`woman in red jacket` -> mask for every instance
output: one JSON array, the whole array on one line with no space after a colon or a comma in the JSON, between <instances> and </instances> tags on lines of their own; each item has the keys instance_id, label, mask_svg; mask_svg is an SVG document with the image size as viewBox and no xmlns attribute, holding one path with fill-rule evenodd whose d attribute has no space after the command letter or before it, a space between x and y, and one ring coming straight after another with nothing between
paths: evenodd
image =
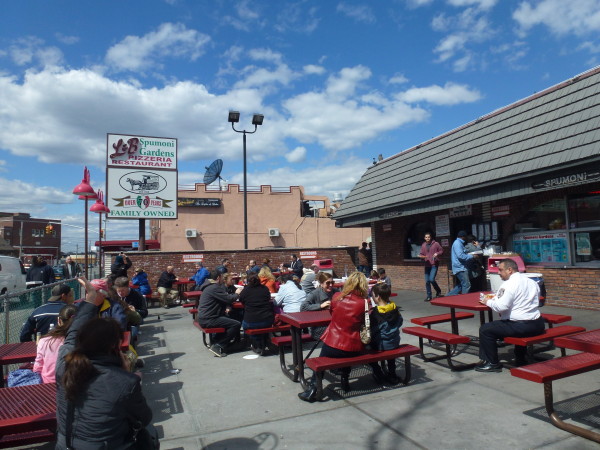
<instances>
[{"instance_id":1,"label":"woman in red jacket","mask_svg":"<svg viewBox=\"0 0 600 450\"><path fill-rule=\"evenodd\" d=\"M368 282L364 274L360 272L354 272L348 278L341 292L334 295L331 305L332 320L321 338L323 345L320 356L336 358L341 358L357 356L366 349L360 338L360 327L364 323L365 309L365 302L368 292ZM313 375L308 389L298 395L301 400L311 402L316 400L317 389L315 381L316 375ZM341 376L341 386L346 393L350 390L349 381L350 367L340 368Z\"/></svg>"}]
</instances>

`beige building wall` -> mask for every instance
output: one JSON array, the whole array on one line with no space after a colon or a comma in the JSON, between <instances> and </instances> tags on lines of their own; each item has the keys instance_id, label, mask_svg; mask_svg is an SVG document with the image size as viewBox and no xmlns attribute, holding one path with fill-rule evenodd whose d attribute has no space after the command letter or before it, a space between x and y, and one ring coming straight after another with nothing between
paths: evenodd
<instances>
[{"instance_id":1,"label":"beige building wall","mask_svg":"<svg viewBox=\"0 0 600 450\"><path fill-rule=\"evenodd\" d=\"M329 199L325 196L314 196L304 195L303 187L295 186L283 189L265 185L258 187L248 187L247 201L248 205L248 249L277 246L302 248L327 247L341 245L358 246L370 236L370 228L335 228L335 221L330 218L331 210ZM220 250L244 249L243 192L238 185L231 184L221 190L210 187L207 191L205 184L196 184L194 190L178 190L178 198L218 198L221 202L220 207L178 206L178 219L170 220L151 220L151 238L161 240L161 251ZM302 217L302 201L323 201L325 207L319 210L319 215L324 217ZM185 237L188 229L197 230L198 236L194 238ZM269 229L279 229L279 236L269 236Z\"/></svg>"}]
</instances>

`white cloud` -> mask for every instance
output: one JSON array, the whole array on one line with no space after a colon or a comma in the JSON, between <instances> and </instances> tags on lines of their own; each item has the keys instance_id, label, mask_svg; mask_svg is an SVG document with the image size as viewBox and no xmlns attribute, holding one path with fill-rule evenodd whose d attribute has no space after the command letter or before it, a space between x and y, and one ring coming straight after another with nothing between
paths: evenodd
<instances>
[{"instance_id":1,"label":"white cloud","mask_svg":"<svg viewBox=\"0 0 600 450\"><path fill-rule=\"evenodd\" d=\"M77 36L73 36L65 35L61 33L56 33L55 36L58 41L64 44L68 45L72 45L78 42L79 42L80 38Z\"/></svg>"},{"instance_id":2,"label":"white cloud","mask_svg":"<svg viewBox=\"0 0 600 450\"><path fill-rule=\"evenodd\" d=\"M424 109L406 104L401 98L387 97L380 93L373 92L363 95L356 96L357 91L366 88L366 82L371 74L370 70L362 65L343 69L337 74L331 76L327 81L325 90L308 92L297 95L283 102L283 106L290 113L286 123L279 125L285 128L288 135L303 143L317 142L326 149L334 152L359 146L366 141L376 138L387 131L398 128L407 123L423 121L429 115Z\"/></svg>"},{"instance_id":3,"label":"white cloud","mask_svg":"<svg viewBox=\"0 0 600 450\"><path fill-rule=\"evenodd\" d=\"M319 8L314 6L308 8L305 3L301 1L300 2L286 3L278 14L274 26L276 30L282 33L289 31L298 33L309 34L316 30L321 20L318 16Z\"/></svg>"},{"instance_id":4,"label":"white cloud","mask_svg":"<svg viewBox=\"0 0 600 450\"><path fill-rule=\"evenodd\" d=\"M307 151L305 147L301 146L300 146L295 148L295 149L291 151L286 153L285 156L286 160L290 163L298 163L304 161L306 157Z\"/></svg>"},{"instance_id":5,"label":"white cloud","mask_svg":"<svg viewBox=\"0 0 600 450\"><path fill-rule=\"evenodd\" d=\"M0 172L8 172L6 165L7 164L5 160L0 160Z\"/></svg>"},{"instance_id":6,"label":"white cloud","mask_svg":"<svg viewBox=\"0 0 600 450\"><path fill-rule=\"evenodd\" d=\"M282 60L282 56L281 53L272 51L271 49L265 48L259 48L257 49L251 49L249 52L249 57L256 61L263 61L270 62L276 64L280 64Z\"/></svg>"},{"instance_id":7,"label":"white cloud","mask_svg":"<svg viewBox=\"0 0 600 450\"><path fill-rule=\"evenodd\" d=\"M426 102L433 104L446 106L464 103L471 103L483 98L477 89L471 89L467 86L449 82L442 86L434 85L422 88L413 88L409 89L400 95L403 100L409 103Z\"/></svg>"},{"instance_id":8,"label":"white cloud","mask_svg":"<svg viewBox=\"0 0 600 450\"><path fill-rule=\"evenodd\" d=\"M475 53L474 48L475 46L491 39L496 33L489 20L487 11L479 10L475 8L468 8L458 14L451 16L440 14L434 17L431 24L433 30L448 33L438 44L434 49L434 53L438 54L437 62L444 62L449 61L454 58L460 59L452 64L455 71L464 71L470 63L471 64Z\"/></svg>"},{"instance_id":9,"label":"white cloud","mask_svg":"<svg viewBox=\"0 0 600 450\"><path fill-rule=\"evenodd\" d=\"M325 73L326 71L324 67L318 65L314 65L310 64L311 65L305 65L303 68L304 73L310 75L321 75Z\"/></svg>"},{"instance_id":10,"label":"white cloud","mask_svg":"<svg viewBox=\"0 0 600 450\"><path fill-rule=\"evenodd\" d=\"M51 46L44 46L43 40L34 36L28 36L14 41L9 47L8 54L16 65L21 66L34 64L44 67L49 66L53 66L61 64L63 60L63 54L57 47Z\"/></svg>"},{"instance_id":11,"label":"white cloud","mask_svg":"<svg viewBox=\"0 0 600 450\"><path fill-rule=\"evenodd\" d=\"M300 75L294 73L286 64L280 64L273 71L265 68L259 68L252 66L247 67L243 69L244 79L239 81L235 85L236 88L264 87L271 84L276 83L283 85L287 85Z\"/></svg>"},{"instance_id":12,"label":"white cloud","mask_svg":"<svg viewBox=\"0 0 600 450\"><path fill-rule=\"evenodd\" d=\"M490 9L495 6L498 0L446 0L451 5L457 7L465 7L474 6L480 9L486 10Z\"/></svg>"},{"instance_id":13,"label":"white cloud","mask_svg":"<svg viewBox=\"0 0 600 450\"><path fill-rule=\"evenodd\" d=\"M251 2L248 0L242 0L235 3L235 15L226 15L221 18L222 23L228 24L240 31L244 31L249 32L257 29L258 28L262 28L268 23L264 18L263 20L260 10L260 5L255 2Z\"/></svg>"},{"instance_id":14,"label":"white cloud","mask_svg":"<svg viewBox=\"0 0 600 450\"><path fill-rule=\"evenodd\" d=\"M157 29L141 37L130 35L110 48L107 53L105 59L107 63L117 70L139 71L162 63L159 62L167 58L185 58L194 61L204 53L204 49L210 40L210 37L195 30L187 29L183 24L163 23Z\"/></svg>"},{"instance_id":15,"label":"white cloud","mask_svg":"<svg viewBox=\"0 0 600 450\"><path fill-rule=\"evenodd\" d=\"M76 200L75 196L70 192L65 192L49 186L34 185L18 180L0 177L0 192L2 192L2 196L0 196L0 209L6 211L13 211L30 212L38 214L38 210L47 210L49 205L69 204Z\"/></svg>"},{"instance_id":16,"label":"white cloud","mask_svg":"<svg viewBox=\"0 0 600 450\"><path fill-rule=\"evenodd\" d=\"M403 84L409 81L403 74L398 73L389 79L389 83L392 84Z\"/></svg>"},{"instance_id":17,"label":"white cloud","mask_svg":"<svg viewBox=\"0 0 600 450\"><path fill-rule=\"evenodd\" d=\"M429 5L429 4L433 3L434 0L406 0L407 2L407 6L410 8L416 8Z\"/></svg>"},{"instance_id":18,"label":"white cloud","mask_svg":"<svg viewBox=\"0 0 600 450\"><path fill-rule=\"evenodd\" d=\"M336 10L341 13L353 19L358 22L369 24L375 23L376 19L374 14L371 8L367 5L351 5L344 2L340 2L337 6Z\"/></svg>"},{"instance_id":19,"label":"white cloud","mask_svg":"<svg viewBox=\"0 0 600 450\"><path fill-rule=\"evenodd\" d=\"M559 35L572 34L580 36L597 33L600 31L600 0L579 0L575 1L553 0L542 0L534 3L527 1L521 2L513 14L513 18L519 25L523 31L527 31L537 25L544 25L548 28L555 34Z\"/></svg>"},{"instance_id":20,"label":"white cloud","mask_svg":"<svg viewBox=\"0 0 600 450\"><path fill-rule=\"evenodd\" d=\"M325 171L321 165L279 168L248 173L248 185L257 186L262 184L280 187L286 187L292 185L300 185L304 187L307 194L332 196L336 191L346 195L372 163L368 160L351 157L338 160L333 164L328 164ZM230 182L239 184L243 184L243 174L236 174Z\"/></svg>"}]
</instances>

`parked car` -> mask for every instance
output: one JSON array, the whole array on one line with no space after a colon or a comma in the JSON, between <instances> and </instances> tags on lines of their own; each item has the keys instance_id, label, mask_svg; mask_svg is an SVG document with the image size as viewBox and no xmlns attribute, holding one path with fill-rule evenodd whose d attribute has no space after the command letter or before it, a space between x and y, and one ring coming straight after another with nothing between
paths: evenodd
<instances>
[{"instance_id":1,"label":"parked car","mask_svg":"<svg viewBox=\"0 0 600 450\"><path fill-rule=\"evenodd\" d=\"M0 295L12 292L22 291L26 289L25 279L26 271L22 263L18 258L0 255Z\"/></svg>"},{"instance_id":2,"label":"parked car","mask_svg":"<svg viewBox=\"0 0 600 450\"><path fill-rule=\"evenodd\" d=\"M52 267L53 270L55 275L55 280L59 281L60 280L64 279L63 266L59 265L57 265Z\"/></svg>"}]
</instances>

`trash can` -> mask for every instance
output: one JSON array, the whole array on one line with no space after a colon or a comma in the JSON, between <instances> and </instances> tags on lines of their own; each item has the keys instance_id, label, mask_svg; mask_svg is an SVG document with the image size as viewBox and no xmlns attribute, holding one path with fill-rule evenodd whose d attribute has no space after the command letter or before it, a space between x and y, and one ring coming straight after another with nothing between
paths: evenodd
<instances>
[{"instance_id":1,"label":"trash can","mask_svg":"<svg viewBox=\"0 0 600 450\"><path fill-rule=\"evenodd\" d=\"M518 268L519 272L525 272L525 265L523 259L518 255L492 255L488 258L487 271L487 276L490 282L490 289L495 292L498 290L503 281L502 281L498 272L498 266L499 262L505 259L511 259L517 263Z\"/></svg>"},{"instance_id":2,"label":"trash can","mask_svg":"<svg viewBox=\"0 0 600 450\"><path fill-rule=\"evenodd\" d=\"M544 306L546 299L546 290L544 281L543 274L539 273L523 273L523 275L524 275L536 282L539 286L540 290L539 299L539 307Z\"/></svg>"},{"instance_id":3,"label":"trash can","mask_svg":"<svg viewBox=\"0 0 600 450\"><path fill-rule=\"evenodd\" d=\"M331 259L321 259L319 260L314 260L313 263L315 265L319 268L319 271L326 272L332 275L333 275L333 260Z\"/></svg>"}]
</instances>

